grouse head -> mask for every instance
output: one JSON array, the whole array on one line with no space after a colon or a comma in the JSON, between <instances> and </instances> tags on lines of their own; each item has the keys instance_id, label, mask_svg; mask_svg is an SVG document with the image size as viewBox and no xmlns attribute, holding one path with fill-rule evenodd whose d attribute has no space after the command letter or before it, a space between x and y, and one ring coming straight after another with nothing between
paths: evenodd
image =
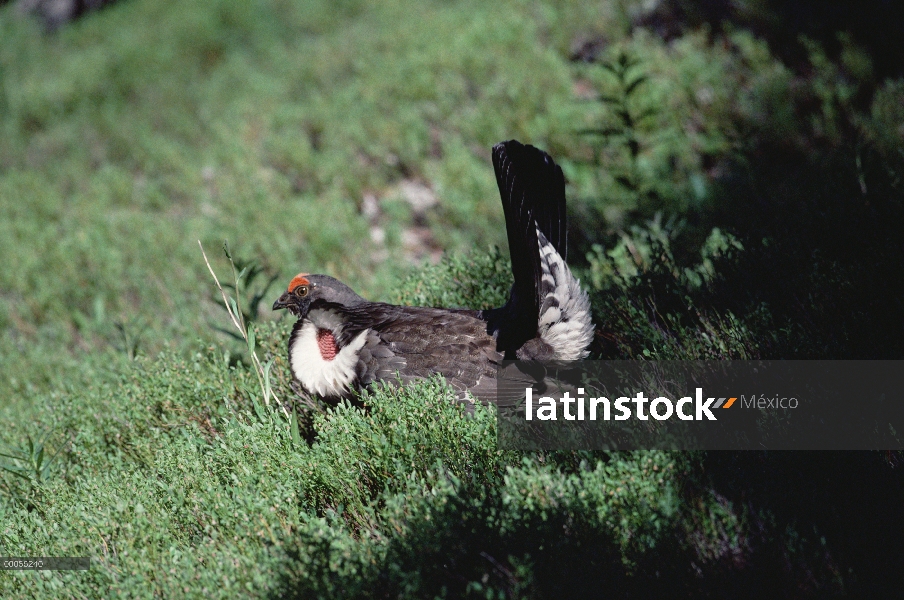
<instances>
[{"instance_id":1,"label":"grouse head","mask_svg":"<svg viewBox=\"0 0 904 600\"><path fill-rule=\"evenodd\" d=\"M366 301L343 283L330 276L301 273L297 275L290 281L287 291L280 296L273 304L273 310L286 309L300 319L304 319L308 314L312 306L322 306L336 305L350 307Z\"/></svg>"}]
</instances>

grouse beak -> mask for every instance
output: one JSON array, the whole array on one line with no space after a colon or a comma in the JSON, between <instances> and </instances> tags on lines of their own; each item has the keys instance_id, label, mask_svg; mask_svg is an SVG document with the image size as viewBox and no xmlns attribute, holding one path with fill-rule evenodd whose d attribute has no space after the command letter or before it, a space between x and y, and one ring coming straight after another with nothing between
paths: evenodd
<instances>
[{"instance_id":1,"label":"grouse beak","mask_svg":"<svg viewBox=\"0 0 904 600\"><path fill-rule=\"evenodd\" d=\"M272 306L272 310L278 310L288 308L290 304L290 300L291 296L289 292L286 292L277 299Z\"/></svg>"}]
</instances>

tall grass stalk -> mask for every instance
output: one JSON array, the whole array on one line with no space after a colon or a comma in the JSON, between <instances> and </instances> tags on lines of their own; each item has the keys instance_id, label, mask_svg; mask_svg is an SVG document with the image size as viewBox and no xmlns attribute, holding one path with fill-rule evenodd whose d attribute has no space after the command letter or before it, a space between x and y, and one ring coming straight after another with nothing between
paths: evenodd
<instances>
[{"instance_id":1,"label":"tall grass stalk","mask_svg":"<svg viewBox=\"0 0 904 600\"><path fill-rule=\"evenodd\" d=\"M213 269L199 239L199 246L208 269L214 279L223 299L224 304L232 322L246 343L253 366L258 379L265 405L269 407L271 396L291 423L292 418L283 404L273 391L270 382L270 370L272 366L272 360L263 365L256 354L256 344L254 331L248 328L241 310L240 301L241 296L240 287L242 278L246 275L248 268L244 268L241 272L237 271L232 257L228 249L228 244L224 241L224 252L231 265L234 280L235 298L227 295Z\"/></svg>"}]
</instances>

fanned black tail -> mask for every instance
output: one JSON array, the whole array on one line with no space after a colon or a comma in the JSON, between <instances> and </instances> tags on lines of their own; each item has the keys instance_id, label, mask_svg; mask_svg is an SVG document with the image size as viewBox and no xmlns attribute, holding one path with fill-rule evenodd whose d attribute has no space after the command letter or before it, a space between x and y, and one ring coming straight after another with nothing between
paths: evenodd
<instances>
[{"instance_id":1,"label":"fanned black tail","mask_svg":"<svg viewBox=\"0 0 904 600\"><path fill-rule=\"evenodd\" d=\"M541 295L543 271L538 229L564 261L567 253L566 234L567 230L564 174L549 155L535 147L510 140L496 145L493 149L493 162L504 209L514 282L509 301L504 307L488 312L489 330L497 335L498 348L508 355L537 334L542 299Z\"/></svg>"}]
</instances>

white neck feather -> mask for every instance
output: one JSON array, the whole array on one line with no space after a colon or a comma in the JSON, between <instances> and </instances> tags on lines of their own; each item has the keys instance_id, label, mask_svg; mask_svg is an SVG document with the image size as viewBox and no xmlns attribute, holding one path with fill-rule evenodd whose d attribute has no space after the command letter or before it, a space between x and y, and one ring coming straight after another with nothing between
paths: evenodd
<instances>
[{"instance_id":1,"label":"white neck feather","mask_svg":"<svg viewBox=\"0 0 904 600\"><path fill-rule=\"evenodd\" d=\"M363 331L341 348L332 360L323 359L317 337L318 328L329 328L337 339L341 331L340 321L334 314L327 311L311 311L294 337L289 352L290 366L293 374L307 391L322 396L333 397L346 395L351 389L356 376L356 368L358 360L358 353L366 341L366 331Z\"/></svg>"}]
</instances>

